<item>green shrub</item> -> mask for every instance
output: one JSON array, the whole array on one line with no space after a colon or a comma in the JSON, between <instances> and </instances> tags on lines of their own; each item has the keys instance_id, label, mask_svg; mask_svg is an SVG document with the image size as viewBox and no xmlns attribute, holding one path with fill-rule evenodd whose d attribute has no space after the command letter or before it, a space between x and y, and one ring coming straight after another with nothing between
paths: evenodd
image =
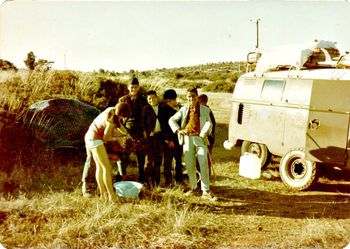
<instances>
[{"instance_id":1,"label":"green shrub","mask_svg":"<svg viewBox=\"0 0 350 249\"><path fill-rule=\"evenodd\" d=\"M203 88L204 91L211 92L229 92L229 93L233 92L235 85L234 83L230 82L220 81L216 81L218 82L214 82L204 87Z\"/></svg>"},{"instance_id":2,"label":"green shrub","mask_svg":"<svg viewBox=\"0 0 350 249\"><path fill-rule=\"evenodd\" d=\"M180 79L184 77L184 75L182 73L178 72L176 72L175 75L175 79Z\"/></svg>"}]
</instances>

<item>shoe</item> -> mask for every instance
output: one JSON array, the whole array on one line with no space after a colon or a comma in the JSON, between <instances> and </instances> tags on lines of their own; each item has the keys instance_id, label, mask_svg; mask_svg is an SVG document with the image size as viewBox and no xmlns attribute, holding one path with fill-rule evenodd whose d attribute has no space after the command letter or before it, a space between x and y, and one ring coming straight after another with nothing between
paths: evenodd
<instances>
[{"instance_id":1,"label":"shoe","mask_svg":"<svg viewBox=\"0 0 350 249\"><path fill-rule=\"evenodd\" d=\"M204 199L215 202L215 200L216 202L218 198L214 196L209 192L205 191L203 191L202 195L202 199Z\"/></svg>"},{"instance_id":2,"label":"shoe","mask_svg":"<svg viewBox=\"0 0 350 249\"><path fill-rule=\"evenodd\" d=\"M82 191L83 197L91 197L91 195L87 190L86 182L83 182L82 185Z\"/></svg>"},{"instance_id":3,"label":"shoe","mask_svg":"<svg viewBox=\"0 0 350 249\"><path fill-rule=\"evenodd\" d=\"M187 191L184 193L184 196L188 197L193 196L195 195L194 190L191 189Z\"/></svg>"},{"instance_id":4,"label":"shoe","mask_svg":"<svg viewBox=\"0 0 350 249\"><path fill-rule=\"evenodd\" d=\"M91 194L87 192L83 192L83 197L90 198L92 195Z\"/></svg>"}]
</instances>

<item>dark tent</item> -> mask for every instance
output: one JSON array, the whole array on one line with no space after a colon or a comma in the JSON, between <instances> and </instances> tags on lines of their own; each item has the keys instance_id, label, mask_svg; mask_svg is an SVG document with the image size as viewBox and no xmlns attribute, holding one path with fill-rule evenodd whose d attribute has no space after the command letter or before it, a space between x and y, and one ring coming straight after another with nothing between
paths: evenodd
<instances>
[{"instance_id":1,"label":"dark tent","mask_svg":"<svg viewBox=\"0 0 350 249\"><path fill-rule=\"evenodd\" d=\"M55 99L51 99L38 102L30 106L26 111L23 118L24 124L30 128L33 132L34 137L42 141L47 146L51 148L68 147L84 147L84 136L89 126L94 119L100 112L97 108L82 102L76 99L59 98Z\"/></svg>"}]
</instances>

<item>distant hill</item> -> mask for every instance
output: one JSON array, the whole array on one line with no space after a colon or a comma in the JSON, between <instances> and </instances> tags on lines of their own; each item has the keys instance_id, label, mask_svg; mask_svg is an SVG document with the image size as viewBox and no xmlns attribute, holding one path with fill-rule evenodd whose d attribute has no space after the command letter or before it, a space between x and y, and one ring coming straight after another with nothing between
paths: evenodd
<instances>
[{"instance_id":1,"label":"distant hill","mask_svg":"<svg viewBox=\"0 0 350 249\"><path fill-rule=\"evenodd\" d=\"M160 88L169 87L184 88L182 87L194 86L200 88L205 88L206 91L215 91L232 92L235 84L240 75L244 73L246 69L246 65L245 62L223 62L219 63L211 63L186 67L170 68L169 69L165 68L145 71L136 71L132 70L128 72L118 73L100 70L99 73L113 74L120 79L130 77L130 73L138 77L141 83L153 86L159 86Z\"/></svg>"},{"instance_id":2,"label":"distant hill","mask_svg":"<svg viewBox=\"0 0 350 249\"><path fill-rule=\"evenodd\" d=\"M17 114L32 104L42 100L53 98L74 98L90 104L102 110L108 106L113 106L117 102L119 97L127 92L126 86L133 75L138 77L144 91L151 89L155 90L160 93L167 88L185 88L192 86L199 88L207 92L233 92L236 82L240 75L245 72L245 63L241 62L223 62L221 63L209 63L204 65L200 65L166 69L167 68L144 71L114 72L101 69L93 72L82 72L70 70L57 70L53 69L43 70L0 70L0 82L1 86L0 99L0 113L13 114Z\"/></svg>"}]
</instances>

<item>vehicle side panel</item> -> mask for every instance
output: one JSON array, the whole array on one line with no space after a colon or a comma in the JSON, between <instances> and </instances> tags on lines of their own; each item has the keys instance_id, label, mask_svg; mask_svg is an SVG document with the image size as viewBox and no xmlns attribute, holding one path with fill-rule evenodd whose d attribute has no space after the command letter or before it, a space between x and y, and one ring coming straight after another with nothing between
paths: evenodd
<instances>
[{"instance_id":1,"label":"vehicle side panel","mask_svg":"<svg viewBox=\"0 0 350 249\"><path fill-rule=\"evenodd\" d=\"M241 101L243 102L233 102L233 109L239 109L239 105L243 106L242 115L242 120L241 125L237 120L231 119L230 128L231 131L230 134L234 134L234 137L243 140L251 141L267 145L270 152L277 155L280 155L282 151L284 127L285 112L284 108L276 106L272 106L259 103L250 103ZM237 113L236 117L240 116Z\"/></svg>"},{"instance_id":2,"label":"vehicle side panel","mask_svg":"<svg viewBox=\"0 0 350 249\"><path fill-rule=\"evenodd\" d=\"M340 165L345 165L348 157L347 152L349 131L350 91L350 81L334 80L315 80L312 91L312 95L310 105L310 112L307 135L306 147L306 156L309 160Z\"/></svg>"}]
</instances>

